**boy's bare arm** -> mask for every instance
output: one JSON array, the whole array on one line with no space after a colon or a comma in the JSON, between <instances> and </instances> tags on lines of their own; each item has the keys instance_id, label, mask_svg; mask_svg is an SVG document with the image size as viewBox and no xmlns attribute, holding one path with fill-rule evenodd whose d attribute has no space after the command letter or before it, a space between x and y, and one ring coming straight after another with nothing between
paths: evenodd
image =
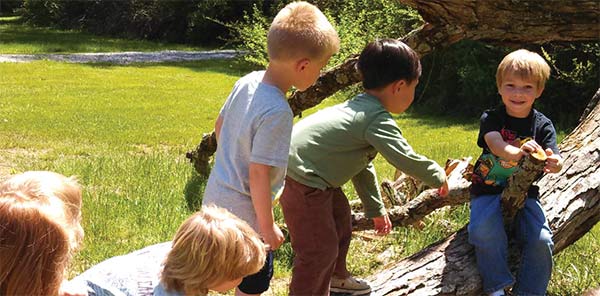
<instances>
[{"instance_id":1,"label":"boy's bare arm","mask_svg":"<svg viewBox=\"0 0 600 296\"><path fill-rule=\"evenodd\" d=\"M509 160L517 161L523 156L537 150L543 150L541 146L532 140L527 142L520 147L516 147L504 141L500 133L496 131L492 131L485 134L484 139L490 150L493 154L504 159Z\"/></svg>"},{"instance_id":2,"label":"boy's bare arm","mask_svg":"<svg viewBox=\"0 0 600 296\"><path fill-rule=\"evenodd\" d=\"M249 182L250 190L253 206L255 210L259 229L265 243L269 245L272 250L276 249L284 242L284 237L280 229L274 222L272 207L271 192L269 179L269 175L271 168L270 166L251 162L249 169Z\"/></svg>"},{"instance_id":3,"label":"boy's bare arm","mask_svg":"<svg viewBox=\"0 0 600 296\"><path fill-rule=\"evenodd\" d=\"M219 115L215 123L215 135L218 143L218 141L219 137L222 125L223 125L223 119L221 115Z\"/></svg>"}]
</instances>

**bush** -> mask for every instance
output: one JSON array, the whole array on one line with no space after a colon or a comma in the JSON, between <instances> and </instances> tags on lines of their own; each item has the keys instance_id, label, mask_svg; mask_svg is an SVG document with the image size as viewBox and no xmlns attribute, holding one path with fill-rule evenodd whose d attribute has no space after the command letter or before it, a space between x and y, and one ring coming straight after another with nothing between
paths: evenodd
<instances>
[{"instance_id":1,"label":"bush","mask_svg":"<svg viewBox=\"0 0 600 296\"><path fill-rule=\"evenodd\" d=\"M1 0L0 3L0 16L7 15L11 15L15 14L18 9L23 5L23 0Z\"/></svg>"},{"instance_id":2,"label":"bush","mask_svg":"<svg viewBox=\"0 0 600 296\"><path fill-rule=\"evenodd\" d=\"M417 12L406 6L396 1L380 0L322 0L312 2L320 8L332 23L338 32L341 42L340 52L331 59L329 65L335 65L343 61L349 56L358 52L369 42L375 38L387 38L391 36L402 36L423 22ZM268 62L266 51L266 36L270 23L276 14L286 3L276 2L269 8L255 6L252 10L246 13L241 21L234 21L227 23L233 34L228 41L247 53L245 60L256 65L265 66Z\"/></svg>"}]
</instances>

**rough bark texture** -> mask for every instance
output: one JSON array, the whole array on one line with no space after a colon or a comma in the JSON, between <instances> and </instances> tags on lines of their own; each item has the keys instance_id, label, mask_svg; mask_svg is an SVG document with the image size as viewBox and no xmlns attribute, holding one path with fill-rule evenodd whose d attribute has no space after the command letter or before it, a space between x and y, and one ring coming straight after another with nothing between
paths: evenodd
<instances>
[{"instance_id":1,"label":"rough bark texture","mask_svg":"<svg viewBox=\"0 0 600 296\"><path fill-rule=\"evenodd\" d=\"M532 184L541 174L545 165L545 161L547 158L544 151L538 151L538 153L534 153L522 159L516 171L509 177L507 186L505 188L502 193L503 213L506 224L510 224L512 221L517 211L523 208L528 190Z\"/></svg>"},{"instance_id":2,"label":"rough bark texture","mask_svg":"<svg viewBox=\"0 0 600 296\"><path fill-rule=\"evenodd\" d=\"M596 0L563 0L559 1L521 0L399 0L418 10L426 23L420 28L400 38L423 57L437 48L445 47L463 39L479 40L492 43L508 45L534 43L540 44L551 41L589 41L598 40L600 35L600 3ZM358 56L352 56L343 63L323 74L315 85L303 92L297 92L292 95L289 102L294 114L299 115L303 110L318 105L322 100L340 90L359 81L359 77L354 68ZM204 137L195 150L186 154L196 168L208 167L208 159L216 150L216 141L209 141L212 137ZM201 164L195 162L206 162Z\"/></svg>"},{"instance_id":3,"label":"rough bark texture","mask_svg":"<svg viewBox=\"0 0 600 296\"><path fill-rule=\"evenodd\" d=\"M600 219L600 104L597 104L588 116L560 145L562 155L565 160L562 173L545 175L536 183L540 187L541 201L554 234L555 254L574 242L590 230ZM456 233L395 264L391 267L371 277L372 283L373 295L481 295L481 281L476 268L473 248L467 243L467 229L463 228ZM513 255L510 262L515 269L517 263ZM600 95L600 90L595 95Z\"/></svg>"}]
</instances>

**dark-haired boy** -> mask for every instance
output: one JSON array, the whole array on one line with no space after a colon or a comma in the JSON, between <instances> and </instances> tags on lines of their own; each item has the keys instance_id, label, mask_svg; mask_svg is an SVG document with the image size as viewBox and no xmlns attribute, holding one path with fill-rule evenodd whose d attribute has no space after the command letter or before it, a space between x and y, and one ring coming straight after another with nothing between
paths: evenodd
<instances>
[{"instance_id":1,"label":"dark-haired boy","mask_svg":"<svg viewBox=\"0 0 600 296\"><path fill-rule=\"evenodd\" d=\"M447 194L446 177L444 170L434 161L415 153L403 137L391 113L402 113L411 105L421 69L418 55L404 43L393 39L371 41L361 53L357 67L363 79L364 92L347 102L325 109L298 122L293 128L289 162L285 187L280 200L295 256L289 295L329 295L329 291L359 295L370 293L370 287L366 282L353 278L346 268L346 257L351 238L351 219L349 203L340 187L350 179L364 205L367 217L373 218L376 232L382 235L389 234L392 225L383 205L372 161L379 152L396 168L423 181L433 187L442 186L441 195Z\"/></svg>"}]
</instances>

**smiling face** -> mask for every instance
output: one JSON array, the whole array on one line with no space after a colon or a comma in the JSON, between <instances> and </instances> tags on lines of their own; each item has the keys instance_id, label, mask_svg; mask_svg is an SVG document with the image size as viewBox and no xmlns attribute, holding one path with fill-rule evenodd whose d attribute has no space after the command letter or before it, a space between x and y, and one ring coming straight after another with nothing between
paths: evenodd
<instances>
[{"instance_id":1,"label":"smiling face","mask_svg":"<svg viewBox=\"0 0 600 296\"><path fill-rule=\"evenodd\" d=\"M528 116L536 99L540 96L544 89L537 86L539 85L535 81L510 72L505 74L503 80L499 86L498 91L502 98L502 101L506 107L507 115L518 118L524 118Z\"/></svg>"}]
</instances>

